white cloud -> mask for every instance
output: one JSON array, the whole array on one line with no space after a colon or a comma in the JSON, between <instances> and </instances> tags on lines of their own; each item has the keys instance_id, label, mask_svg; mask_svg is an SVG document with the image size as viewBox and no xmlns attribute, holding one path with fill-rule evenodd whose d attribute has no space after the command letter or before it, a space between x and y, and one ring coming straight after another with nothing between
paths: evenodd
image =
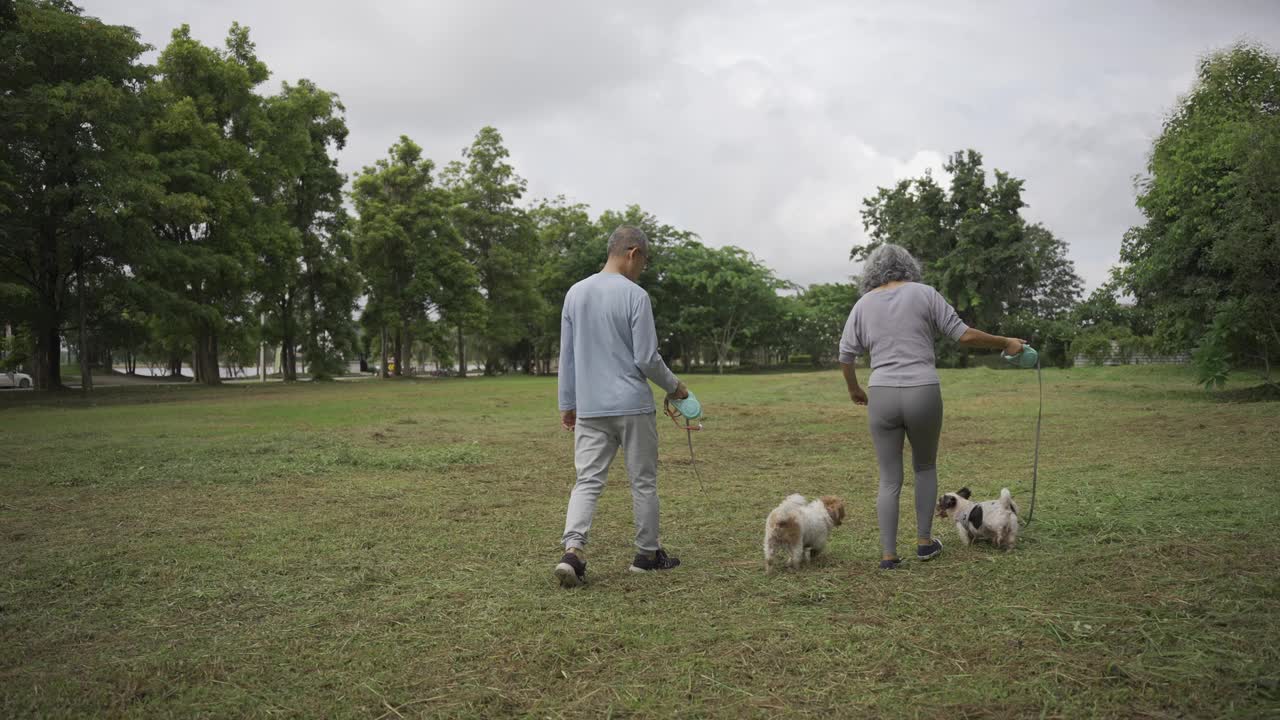
<instances>
[{"instance_id":1,"label":"white cloud","mask_svg":"<svg viewBox=\"0 0 1280 720\"><path fill-rule=\"evenodd\" d=\"M1090 288L1104 281L1125 230L1138 221L1132 183L1169 107L1190 87L1197 57L1246 35L1280 47L1280 17L1267 2L1189 3L949 3L741 2L628 4L470 1L427 3L386 0L371 3L231 0L214 4L195 0L83 0L90 14L138 28L146 41L163 47L173 26L187 21L198 38L218 45L233 19L251 27L261 55L274 72L270 87L306 76L343 97L352 134L340 164L349 172L374 161L404 132L441 164L455 158L482 124L498 126L533 197L563 193L600 211L635 202L671 223L696 231L711 244L736 244L751 250L785 278L803 283L842 280L852 271L848 249L862 240L861 201L880 187L931 169L939 179L946 155L967 147L983 152L988 169L997 167L1026 180L1027 215L1065 239Z\"/></svg>"}]
</instances>

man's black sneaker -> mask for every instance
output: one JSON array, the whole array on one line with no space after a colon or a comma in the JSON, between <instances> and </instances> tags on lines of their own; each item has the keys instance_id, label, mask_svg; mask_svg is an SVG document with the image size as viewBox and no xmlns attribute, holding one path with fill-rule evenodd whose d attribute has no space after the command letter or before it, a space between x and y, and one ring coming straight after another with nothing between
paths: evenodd
<instances>
[{"instance_id":1,"label":"man's black sneaker","mask_svg":"<svg viewBox=\"0 0 1280 720\"><path fill-rule=\"evenodd\" d=\"M585 583L586 562L578 557L575 553L566 552L557 565L554 572L562 588L573 588Z\"/></svg>"},{"instance_id":2,"label":"man's black sneaker","mask_svg":"<svg viewBox=\"0 0 1280 720\"><path fill-rule=\"evenodd\" d=\"M638 553L635 557L632 564L629 569L632 572L645 572L659 570L668 570L676 567L681 563L678 558L670 557L663 549L658 549L652 558L642 553Z\"/></svg>"},{"instance_id":3,"label":"man's black sneaker","mask_svg":"<svg viewBox=\"0 0 1280 720\"><path fill-rule=\"evenodd\" d=\"M933 539L931 544L923 546L917 545L917 560L926 561L938 556L942 553L943 547L940 541Z\"/></svg>"},{"instance_id":4,"label":"man's black sneaker","mask_svg":"<svg viewBox=\"0 0 1280 720\"><path fill-rule=\"evenodd\" d=\"M884 570L890 570L897 569L900 563L900 559L893 559L891 560L881 560L879 564L879 569Z\"/></svg>"}]
</instances>

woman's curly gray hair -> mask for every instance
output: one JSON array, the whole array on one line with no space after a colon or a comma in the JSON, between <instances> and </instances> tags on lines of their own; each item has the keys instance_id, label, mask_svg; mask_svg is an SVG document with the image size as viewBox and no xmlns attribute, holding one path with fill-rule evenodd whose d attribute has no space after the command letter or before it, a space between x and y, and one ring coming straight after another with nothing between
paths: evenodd
<instances>
[{"instance_id":1,"label":"woman's curly gray hair","mask_svg":"<svg viewBox=\"0 0 1280 720\"><path fill-rule=\"evenodd\" d=\"M922 281L922 270L918 261L903 247L893 244L883 244L872 251L865 261L861 278L861 291L865 293L889 282L895 281L918 282Z\"/></svg>"}]
</instances>

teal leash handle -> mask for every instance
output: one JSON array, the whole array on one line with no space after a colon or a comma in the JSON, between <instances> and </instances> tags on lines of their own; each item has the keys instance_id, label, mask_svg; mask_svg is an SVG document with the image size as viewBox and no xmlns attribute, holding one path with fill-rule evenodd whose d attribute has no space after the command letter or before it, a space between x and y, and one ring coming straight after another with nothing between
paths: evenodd
<instances>
[{"instance_id":1,"label":"teal leash handle","mask_svg":"<svg viewBox=\"0 0 1280 720\"><path fill-rule=\"evenodd\" d=\"M665 402L675 407L679 414L688 420L698 420L702 415L702 410L700 402L697 398L691 391L687 391L688 393L687 397L682 399L667 398Z\"/></svg>"},{"instance_id":2,"label":"teal leash handle","mask_svg":"<svg viewBox=\"0 0 1280 720\"><path fill-rule=\"evenodd\" d=\"M1011 355L1005 354L1002 350L1001 357L1008 362L1020 368L1024 369L1039 368L1039 361L1038 352L1031 345L1024 344L1022 349L1017 355Z\"/></svg>"}]
</instances>

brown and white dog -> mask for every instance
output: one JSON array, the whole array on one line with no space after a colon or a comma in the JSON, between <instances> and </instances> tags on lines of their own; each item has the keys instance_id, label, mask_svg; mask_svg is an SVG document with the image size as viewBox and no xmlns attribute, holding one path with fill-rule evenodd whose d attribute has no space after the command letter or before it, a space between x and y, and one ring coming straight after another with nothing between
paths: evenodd
<instances>
[{"instance_id":1,"label":"brown and white dog","mask_svg":"<svg viewBox=\"0 0 1280 720\"><path fill-rule=\"evenodd\" d=\"M767 516L764 542L765 572L769 572L776 561L784 562L786 567L797 570L802 563L821 552L826 546L830 529L841 524L845 516L844 501L835 496L826 496L807 502L803 495L793 494L788 496Z\"/></svg>"},{"instance_id":2,"label":"brown and white dog","mask_svg":"<svg viewBox=\"0 0 1280 720\"><path fill-rule=\"evenodd\" d=\"M967 546L980 538L989 539L998 547L1008 550L1013 548L1019 528L1018 509L1007 487L1003 488L998 499L979 503L971 502L971 491L966 486L955 493L945 493L938 502L937 513L939 518L950 518L954 521L960 537Z\"/></svg>"}]
</instances>

